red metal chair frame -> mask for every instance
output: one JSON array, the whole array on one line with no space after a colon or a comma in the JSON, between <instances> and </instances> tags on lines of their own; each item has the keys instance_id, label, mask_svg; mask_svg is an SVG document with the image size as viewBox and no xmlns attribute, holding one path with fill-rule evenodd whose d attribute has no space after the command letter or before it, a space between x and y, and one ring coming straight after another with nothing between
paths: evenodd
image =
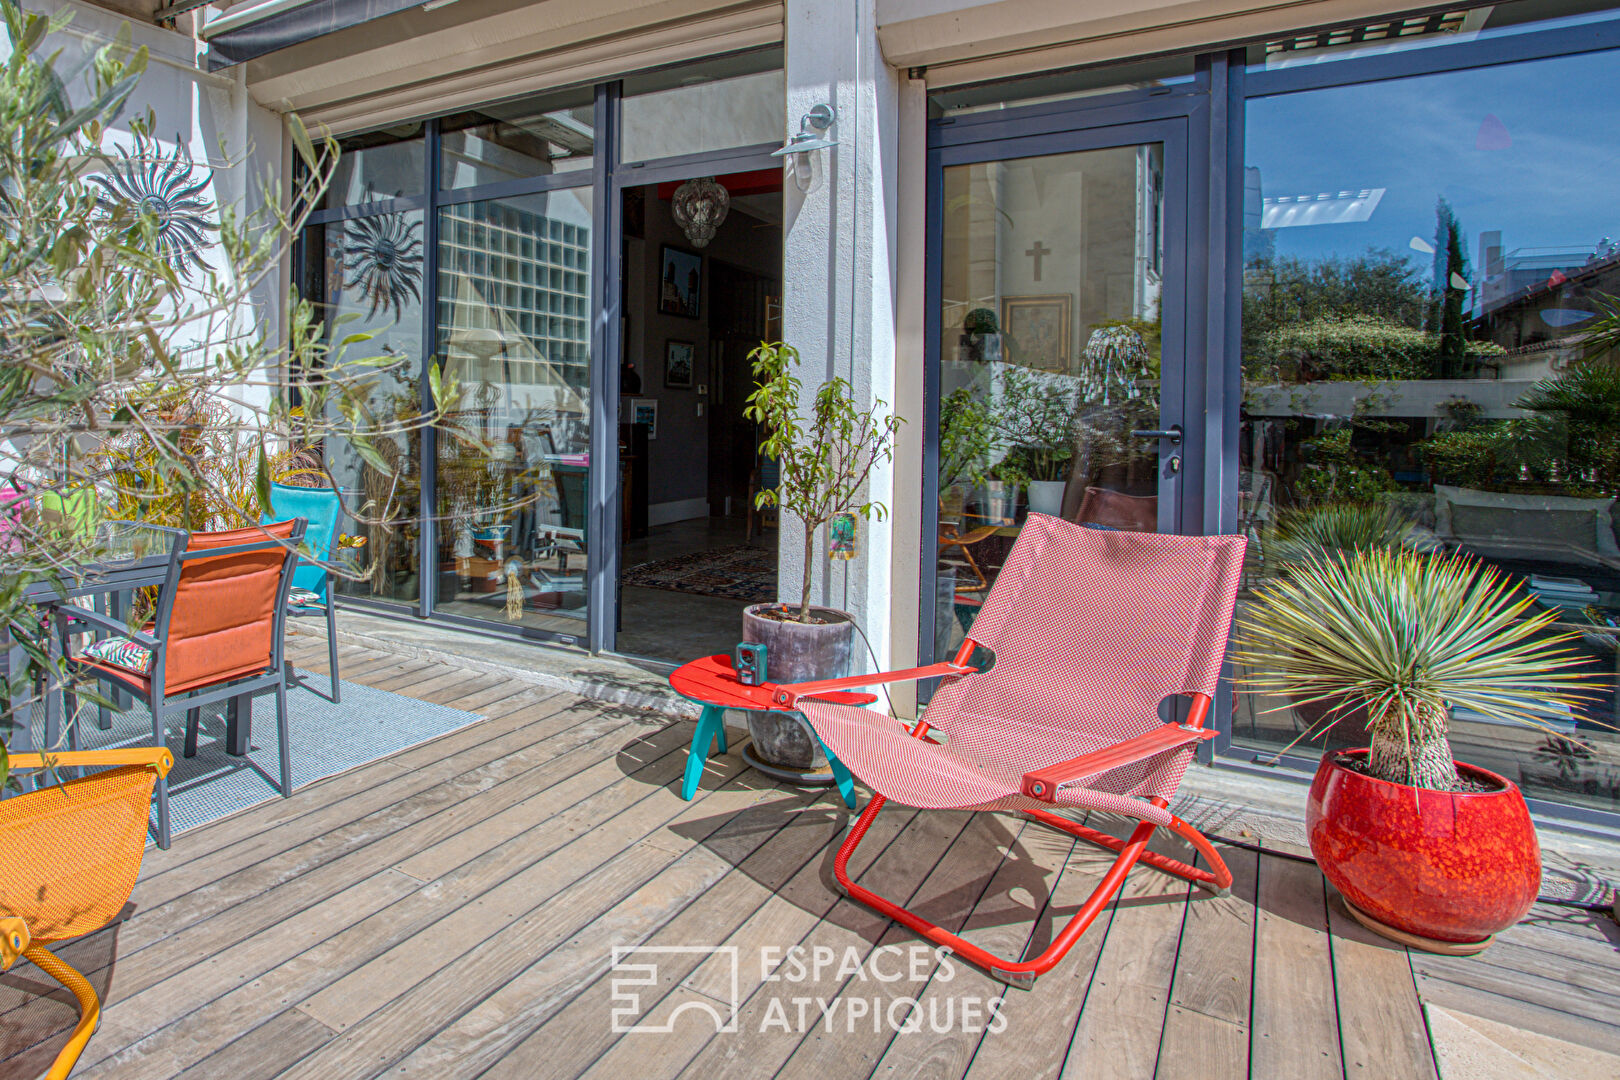
<instances>
[{"instance_id":1,"label":"red metal chair frame","mask_svg":"<svg viewBox=\"0 0 1620 1080\"><path fill-rule=\"evenodd\" d=\"M1026 989L1061 960L1119 890L1131 869L1139 862L1188 881L1218 896L1229 895L1233 874L1208 839L1188 823L1172 815L1168 828L1189 843L1209 865L1207 871L1146 849L1158 825L1142 820L1124 840L1044 810L1023 809L1033 820L1115 853L1115 860L1092 893L1043 952L1031 960L1010 960L997 956L852 880L847 865L887 800L875 793L838 850L834 865L836 880L845 893L1015 987ZM1192 694L1187 719L1095 752L1025 773L1022 793L1049 803L1061 785L1160 754L1177 746L1212 738L1217 733L1204 728L1212 701L1206 694ZM830 691L941 676L965 676L979 670L968 663L979 644L969 637L950 662L893 672L799 684L769 686L771 708L794 709L799 699ZM928 739L929 724L919 720L911 732L916 739ZM1169 803L1163 798L1145 800L1162 809Z\"/></svg>"}]
</instances>

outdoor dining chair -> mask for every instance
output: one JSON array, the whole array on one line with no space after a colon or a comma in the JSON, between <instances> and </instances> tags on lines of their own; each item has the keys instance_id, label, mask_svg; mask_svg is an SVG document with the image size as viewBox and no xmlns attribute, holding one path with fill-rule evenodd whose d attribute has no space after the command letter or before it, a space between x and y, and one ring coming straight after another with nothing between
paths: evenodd
<instances>
[{"instance_id":1,"label":"outdoor dining chair","mask_svg":"<svg viewBox=\"0 0 1620 1080\"><path fill-rule=\"evenodd\" d=\"M1140 862L1224 896L1233 876L1206 837L1167 810L1198 743L1217 734L1204 726L1223 665L1245 545L1239 536L1192 537L1097 530L1032 513L954 660L905 671L770 687L773 708L800 710L833 758L876 792L835 857L835 875L844 892L1015 986L1027 988L1059 962ZM1040 955L1028 960L999 958L850 879L846 865L884 805L890 800L924 810L1014 811L1117 854L1093 893ZM914 727L880 713L812 699L829 691L937 676L944 680ZM1158 828L1168 829L1191 844L1206 865L1199 868L1145 849ZM1106 812L1138 822L1125 840L1057 814L1060 809ZM994 658L987 667L978 655L986 649Z\"/></svg>"},{"instance_id":2,"label":"outdoor dining chair","mask_svg":"<svg viewBox=\"0 0 1620 1080\"><path fill-rule=\"evenodd\" d=\"M88 623L113 631L114 635L92 645L73 658L75 670L126 691L150 707L155 743L166 743L168 709L183 704L187 710L185 756L195 755L201 706L274 690L277 707L280 794L291 796L290 741L283 660L286 600L306 520L298 519L222 532L188 534L175 529L166 578L160 589L152 621L141 631L131 631L120 621L81 608L59 615L64 644L75 623ZM156 781L157 843L164 849L170 845L170 829L167 780ZM75 715L77 705L69 694L68 715Z\"/></svg>"},{"instance_id":3,"label":"outdoor dining chair","mask_svg":"<svg viewBox=\"0 0 1620 1080\"><path fill-rule=\"evenodd\" d=\"M114 766L103 771L0 800L0 971L7 970L23 956L74 994L81 1017L45 1077L49 1080L66 1079L100 1022L100 1004L95 991L82 974L44 947L48 944L82 936L103 928L118 916L132 893L143 857L152 791L173 765L173 756L165 746L10 756L13 771L56 769Z\"/></svg>"},{"instance_id":4,"label":"outdoor dining chair","mask_svg":"<svg viewBox=\"0 0 1620 1080\"><path fill-rule=\"evenodd\" d=\"M329 658L331 702L340 702L339 660L335 628L334 577L328 566L337 547L343 516L341 493L334 488L307 488L271 483L272 514L261 518L261 525L298 516L307 519L306 544L309 558L300 558L294 571L285 614L293 618L324 616L326 622ZM297 684L296 673L289 659L285 672L289 687Z\"/></svg>"}]
</instances>

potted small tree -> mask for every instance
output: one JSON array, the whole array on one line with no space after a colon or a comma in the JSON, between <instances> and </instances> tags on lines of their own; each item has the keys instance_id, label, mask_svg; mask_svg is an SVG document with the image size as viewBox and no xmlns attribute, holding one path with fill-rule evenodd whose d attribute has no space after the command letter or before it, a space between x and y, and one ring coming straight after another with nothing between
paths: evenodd
<instances>
[{"instance_id":1,"label":"potted small tree","mask_svg":"<svg viewBox=\"0 0 1620 1080\"><path fill-rule=\"evenodd\" d=\"M1495 932L1517 923L1535 900L1540 880L1540 850L1525 802L1515 784L1482 768L1454 762L1447 736L1450 708L1460 706L1492 719L1544 727L1590 697L1591 680L1566 668L1584 661L1564 645L1575 635L1548 633L1554 612L1530 613L1532 603L1494 569L1461 555L1426 554L1396 547L1308 557L1259 590L1240 618L1235 662L1247 667L1246 688L1281 693L1297 700L1357 699L1366 710L1371 747L1326 753L1310 789L1306 825L1311 848L1325 876L1340 890L1352 914L1369 929L1414 947L1460 955L1486 948Z\"/></svg>"},{"instance_id":2,"label":"potted small tree","mask_svg":"<svg viewBox=\"0 0 1620 1080\"><path fill-rule=\"evenodd\" d=\"M811 594L818 533L842 514L880 520L888 513L883 503L864 498L865 484L876 462L892 460L893 438L902 420L884 413L888 405L879 399L865 412L855 407L849 383L833 377L819 387L807 411L802 408L802 385L795 373L800 358L794 347L780 342L763 344L750 354L757 385L744 414L766 430L761 450L778 462L780 478L776 487L757 493L757 507L778 506L798 521L804 540L804 561L796 604L754 604L743 611L743 640L766 645L767 674L772 682L789 683L840 677L851 673L855 624L849 613L811 605ZM824 756L801 719L780 711L749 713L753 763L776 776L807 782L830 782Z\"/></svg>"},{"instance_id":3,"label":"potted small tree","mask_svg":"<svg viewBox=\"0 0 1620 1080\"><path fill-rule=\"evenodd\" d=\"M989 407L968 388L954 390L940 405L939 495L941 520L958 520L964 512L965 488L981 483L987 475L989 457L994 445L994 428Z\"/></svg>"}]
</instances>

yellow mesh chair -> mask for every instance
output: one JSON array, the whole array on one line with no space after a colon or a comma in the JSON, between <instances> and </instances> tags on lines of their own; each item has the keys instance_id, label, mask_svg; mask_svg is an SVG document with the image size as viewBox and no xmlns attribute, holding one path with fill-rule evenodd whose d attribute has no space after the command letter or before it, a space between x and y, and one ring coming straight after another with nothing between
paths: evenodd
<instances>
[{"instance_id":1,"label":"yellow mesh chair","mask_svg":"<svg viewBox=\"0 0 1620 1080\"><path fill-rule=\"evenodd\" d=\"M81 1018L46 1076L50 1080L66 1078L99 1024L101 1003L83 975L45 949L45 945L94 932L111 923L129 899L141 865L148 828L148 815L154 784L172 768L173 756L166 748L154 747L48 754L17 754L9 757L12 770L90 766L116 766L97 773L0 801L0 972L8 969L22 955L73 993L79 1004Z\"/></svg>"}]
</instances>

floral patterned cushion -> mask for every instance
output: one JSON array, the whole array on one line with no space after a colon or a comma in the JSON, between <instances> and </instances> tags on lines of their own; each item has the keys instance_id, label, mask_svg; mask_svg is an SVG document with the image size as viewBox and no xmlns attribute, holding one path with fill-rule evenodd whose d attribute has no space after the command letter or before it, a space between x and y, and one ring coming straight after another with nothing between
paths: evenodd
<instances>
[{"instance_id":1,"label":"floral patterned cushion","mask_svg":"<svg viewBox=\"0 0 1620 1080\"><path fill-rule=\"evenodd\" d=\"M322 606L324 602L320 594L312 590L294 586L289 591L288 601L289 605L297 607L307 607Z\"/></svg>"},{"instance_id":2,"label":"floral patterned cushion","mask_svg":"<svg viewBox=\"0 0 1620 1080\"><path fill-rule=\"evenodd\" d=\"M81 654L86 658L143 675L148 672L152 659L151 649L125 637L115 636L88 645Z\"/></svg>"}]
</instances>

